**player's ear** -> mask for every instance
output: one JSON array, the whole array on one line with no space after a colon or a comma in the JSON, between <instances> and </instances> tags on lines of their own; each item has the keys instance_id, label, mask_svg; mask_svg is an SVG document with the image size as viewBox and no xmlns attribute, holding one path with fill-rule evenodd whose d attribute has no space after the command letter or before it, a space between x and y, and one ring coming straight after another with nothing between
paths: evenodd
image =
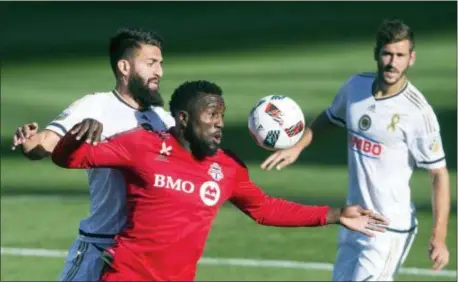
<instances>
[{"instance_id":1,"label":"player's ear","mask_svg":"<svg viewBox=\"0 0 458 282\"><path fill-rule=\"evenodd\" d=\"M413 66L415 62L416 58L416 51L412 51L411 54L409 62L409 67Z\"/></svg>"},{"instance_id":2,"label":"player's ear","mask_svg":"<svg viewBox=\"0 0 458 282\"><path fill-rule=\"evenodd\" d=\"M178 114L178 119L180 123L180 124L182 127L186 127L188 123L189 119L189 113L186 111L179 111Z\"/></svg>"},{"instance_id":3,"label":"player's ear","mask_svg":"<svg viewBox=\"0 0 458 282\"><path fill-rule=\"evenodd\" d=\"M122 59L118 61L117 64L118 71L124 76L128 76L130 73L130 67L131 67L129 62L127 61L129 60Z\"/></svg>"}]
</instances>

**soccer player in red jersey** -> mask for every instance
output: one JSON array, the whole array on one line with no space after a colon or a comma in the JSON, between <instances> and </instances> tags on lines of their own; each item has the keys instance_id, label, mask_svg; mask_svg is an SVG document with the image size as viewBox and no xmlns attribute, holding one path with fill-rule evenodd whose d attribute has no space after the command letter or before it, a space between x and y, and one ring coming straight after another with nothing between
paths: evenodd
<instances>
[{"instance_id":1,"label":"soccer player in red jersey","mask_svg":"<svg viewBox=\"0 0 458 282\"><path fill-rule=\"evenodd\" d=\"M293 227L320 226L330 224L340 224L350 229L374 236L371 231L385 232L386 219L382 216L356 206L333 209L327 206L307 206L266 195L260 188L250 180L247 168L233 153L219 148L223 132L225 105L220 87L208 81L194 81L184 83L175 90L170 101L170 110L176 121L176 126L165 132L156 132L143 127L122 133L94 146L75 139L71 131L59 142L52 156L54 163L65 168L80 168L107 167L122 170L126 181L128 219L124 230L117 236L115 245L105 250L104 257L108 266L101 276L101 281L179 280L186 281L194 280L198 261L202 255L207 237L219 209L228 200L259 224L272 226ZM80 130L76 124L74 131Z\"/></svg>"}]
</instances>

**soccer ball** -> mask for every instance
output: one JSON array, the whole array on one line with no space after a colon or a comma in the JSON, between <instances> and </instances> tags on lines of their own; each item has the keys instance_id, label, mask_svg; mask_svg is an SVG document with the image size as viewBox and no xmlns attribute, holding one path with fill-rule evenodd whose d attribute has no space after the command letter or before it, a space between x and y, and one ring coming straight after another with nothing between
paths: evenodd
<instances>
[{"instance_id":1,"label":"soccer ball","mask_svg":"<svg viewBox=\"0 0 458 282\"><path fill-rule=\"evenodd\" d=\"M295 101L283 95L270 95L260 99L252 109L249 115L248 125L250 133L258 145L263 148L272 151L288 148L297 143L303 135L305 127L305 119L302 111Z\"/></svg>"}]
</instances>

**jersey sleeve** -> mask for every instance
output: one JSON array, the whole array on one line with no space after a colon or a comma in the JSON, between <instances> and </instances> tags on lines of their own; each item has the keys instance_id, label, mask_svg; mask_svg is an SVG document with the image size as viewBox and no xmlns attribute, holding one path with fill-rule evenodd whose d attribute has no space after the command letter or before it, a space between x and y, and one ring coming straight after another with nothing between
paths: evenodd
<instances>
[{"instance_id":1,"label":"jersey sleeve","mask_svg":"<svg viewBox=\"0 0 458 282\"><path fill-rule=\"evenodd\" d=\"M269 196L260 188L250 180L247 168L241 165L238 170L236 185L233 190L230 200L234 205L247 215L258 223L264 225L285 227L318 226L327 224L326 216L329 206L308 206L289 201L282 199Z\"/></svg>"},{"instance_id":2,"label":"jersey sleeve","mask_svg":"<svg viewBox=\"0 0 458 282\"><path fill-rule=\"evenodd\" d=\"M134 129L111 137L106 140L94 145L86 143L82 140L76 140L74 135L69 132L59 141L52 154L52 159L55 164L61 167L68 168L96 168L100 167L113 168L127 168L133 166L135 151L135 145L140 139L141 129Z\"/></svg>"},{"instance_id":3,"label":"jersey sleeve","mask_svg":"<svg viewBox=\"0 0 458 282\"><path fill-rule=\"evenodd\" d=\"M332 123L336 125L341 127L345 127L346 123L346 119L347 97L347 86L348 82L345 83L345 84L340 87L337 94L334 98L331 104L325 111L327 116Z\"/></svg>"},{"instance_id":4,"label":"jersey sleeve","mask_svg":"<svg viewBox=\"0 0 458 282\"><path fill-rule=\"evenodd\" d=\"M86 118L92 118L98 120L98 111L96 111L94 106L96 105L98 96L90 94L83 97L77 100L70 105L53 120L47 125L45 129L53 131L62 136L64 136L73 126L81 121Z\"/></svg>"},{"instance_id":5,"label":"jersey sleeve","mask_svg":"<svg viewBox=\"0 0 458 282\"><path fill-rule=\"evenodd\" d=\"M411 128L412 129L409 144L409 149L418 167L429 169L441 168L446 166L445 153L443 149L439 123L435 114L431 106L427 105L422 110L418 117L413 120Z\"/></svg>"}]
</instances>

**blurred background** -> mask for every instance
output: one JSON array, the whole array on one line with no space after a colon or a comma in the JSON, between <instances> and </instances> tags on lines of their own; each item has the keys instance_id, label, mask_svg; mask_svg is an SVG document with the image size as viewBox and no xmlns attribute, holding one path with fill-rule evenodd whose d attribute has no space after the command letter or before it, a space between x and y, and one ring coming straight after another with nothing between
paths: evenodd
<instances>
[{"instance_id":1,"label":"blurred background","mask_svg":"<svg viewBox=\"0 0 458 282\"><path fill-rule=\"evenodd\" d=\"M396 280L421 281L456 281L456 254L457 59L457 3L445 2L169 2L0 2L1 51L1 280L55 280L63 265L65 252L77 234L78 222L89 213L86 172L58 169L48 160L37 162L28 161L17 151L11 152L11 140L16 127L35 120L42 128L72 102L88 93L111 90L115 84L108 60L108 40L121 27L141 27L157 31L165 38L164 61L164 76L161 82L161 92L167 102L174 88L186 80L203 79L212 80L222 86L228 106L224 145L231 147L249 166L253 180L270 194L303 203L341 205L345 203L347 176L345 132L341 130L317 140L301 157L296 164L283 171L263 172L258 166L270 153L255 146L247 130L248 112L259 98L271 94L285 94L301 104L308 121L330 104L339 86L353 73L376 70L372 55L377 27L384 18L399 17L415 30L417 41L417 60L408 77L424 94L436 111L442 130L443 141L451 174L452 204L448 238L451 260L444 272L431 272L432 265L427 256L428 241L432 225L430 181L426 172L417 170L411 183L420 223L419 233L408 258ZM197 276L197 280L295 280L326 281L331 279L331 269L336 253L337 227L287 229L259 226L228 204L222 209L215 222Z\"/></svg>"}]
</instances>

